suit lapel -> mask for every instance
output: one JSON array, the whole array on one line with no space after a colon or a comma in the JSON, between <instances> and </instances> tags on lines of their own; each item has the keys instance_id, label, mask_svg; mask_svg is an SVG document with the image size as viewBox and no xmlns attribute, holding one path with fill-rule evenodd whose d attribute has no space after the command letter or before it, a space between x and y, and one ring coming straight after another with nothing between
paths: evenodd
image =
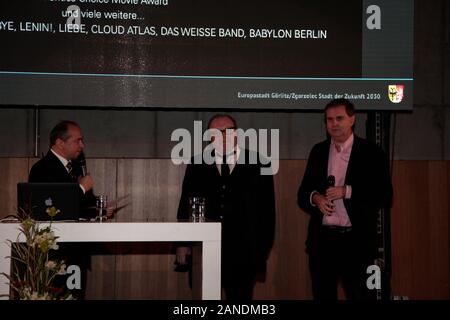
<instances>
[{"instance_id":1,"label":"suit lapel","mask_svg":"<svg viewBox=\"0 0 450 320\"><path fill-rule=\"evenodd\" d=\"M53 153L49 150L47 155L52 163L52 166L56 169L58 170L58 175L62 176L60 177L65 177L65 180L69 181L73 181L72 177L71 177L62 163Z\"/></svg>"},{"instance_id":2,"label":"suit lapel","mask_svg":"<svg viewBox=\"0 0 450 320\"><path fill-rule=\"evenodd\" d=\"M243 167L241 166L244 164L249 163L250 160L249 159L250 155L248 150L246 149L241 149L240 159L236 159L236 161L235 165L233 169L230 173L230 176L236 176L241 171ZM241 164L239 160L243 161Z\"/></svg>"},{"instance_id":3,"label":"suit lapel","mask_svg":"<svg viewBox=\"0 0 450 320\"><path fill-rule=\"evenodd\" d=\"M328 186L327 185L328 170L329 154L331 140L329 138L324 145L323 149L321 151L321 155L318 160L319 162L319 171L321 175L319 179L319 181L323 182L325 190Z\"/></svg>"},{"instance_id":4,"label":"suit lapel","mask_svg":"<svg viewBox=\"0 0 450 320\"><path fill-rule=\"evenodd\" d=\"M354 163L357 163L357 159L356 159L358 155L360 143L359 139L355 134L354 136L354 140L347 168L345 179L345 184L352 185L354 167Z\"/></svg>"},{"instance_id":5,"label":"suit lapel","mask_svg":"<svg viewBox=\"0 0 450 320\"><path fill-rule=\"evenodd\" d=\"M209 173L208 176L214 177L217 178L215 179L220 178L220 173L218 168L215 162L211 164L207 164L208 169Z\"/></svg>"}]
</instances>

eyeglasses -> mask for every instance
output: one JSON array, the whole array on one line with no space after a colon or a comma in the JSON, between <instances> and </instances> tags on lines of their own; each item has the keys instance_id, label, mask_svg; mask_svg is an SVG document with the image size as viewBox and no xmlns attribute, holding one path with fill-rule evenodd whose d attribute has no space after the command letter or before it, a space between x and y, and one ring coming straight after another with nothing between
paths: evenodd
<instances>
[{"instance_id":1,"label":"eyeglasses","mask_svg":"<svg viewBox=\"0 0 450 320\"><path fill-rule=\"evenodd\" d=\"M230 128L226 128L221 130L217 129L218 130L222 133L222 135L228 134L232 134L234 131L235 130L238 128L234 127L228 127Z\"/></svg>"}]
</instances>

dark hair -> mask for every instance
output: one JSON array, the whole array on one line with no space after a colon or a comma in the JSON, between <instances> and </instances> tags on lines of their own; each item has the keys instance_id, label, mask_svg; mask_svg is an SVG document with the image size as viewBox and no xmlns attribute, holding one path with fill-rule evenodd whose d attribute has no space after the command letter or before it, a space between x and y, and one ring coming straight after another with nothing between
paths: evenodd
<instances>
[{"instance_id":1,"label":"dark hair","mask_svg":"<svg viewBox=\"0 0 450 320\"><path fill-rule=\"evenodd\" d=\"M213 121L220 118L227 118L232 121L234 127L237 128L237 124L235 119L231 116L226 114L216 114L210 119L208 123L208 127L207 128L209 129Z\"/></svg>"},{"instance_id":2,"label":"dark hair","mask_svg":"<svg viewBox=\"0 0 450 320\"><path fill-rule=\"evenodd\" d=\"M341 106L345 106L345 108L347 115L351 117L352 116L355 114L355 108L353 104L353 103L346 99L341 98L339 99L335 99L330 101L325 107L324 112L326 113L327 110L334 107Z\"/></svg>"},{"instance_id":3,"label":"dark hair","mask_svg":"<svg viewBox=\"0 0 450 320\"><path fill-rule=\"evenodd\" d=\"M341 98L337 99L335 99L330 101L325 107L324 112L324 119L325 125L327 121L326 116L326 111L329 109L340 106L344 106L346 111L346 114L350 117L354 115L355 115L355 108L353 103L347 99ZM352 127L352 131L354 131L355 130L356 120ZM327 133L327 138L328 136L328 131Z\"/></svg>"},{"instance_id":4,"label":"dark hair","mask_svg":"<svg viewBox=\"0 0 450 320\"><path fill-rule=\"evenodd\" d=\"M69 126L73 126L79 128L78 124L72 121L66 120L60 122L51 130L50 135L50 146L56 145L55 144L57 139L61 139L61 140L65 141L70 138L69 132Z\"/></svg>"}]
</instances>

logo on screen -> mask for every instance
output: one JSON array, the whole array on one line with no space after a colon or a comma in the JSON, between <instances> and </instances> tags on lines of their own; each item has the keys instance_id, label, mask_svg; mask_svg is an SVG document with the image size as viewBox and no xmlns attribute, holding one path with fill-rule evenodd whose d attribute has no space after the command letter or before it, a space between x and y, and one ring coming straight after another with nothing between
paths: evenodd
<instances>
[{"instance_id":1,"label":"logo on screen","mask_svg":"<svg viewBox=\"0 0 450 320\"><path fill-rule=\"evenodd\" d=\"M52 206L53 206L52 199L50 196L49 198L45 200L45 205L49 207Z\"/></svg>"},{"instance_id":2,"label":"logo on screen","mask_svg":"<svg viewBox=\"0 0 450 320\"><path fill-rule=\"evenodd\" d=\"M388 88L388 94L389 98L392 103L400 103L402 100L404 96L404 85L389 85Z\"/></svg>"}]
</instances>

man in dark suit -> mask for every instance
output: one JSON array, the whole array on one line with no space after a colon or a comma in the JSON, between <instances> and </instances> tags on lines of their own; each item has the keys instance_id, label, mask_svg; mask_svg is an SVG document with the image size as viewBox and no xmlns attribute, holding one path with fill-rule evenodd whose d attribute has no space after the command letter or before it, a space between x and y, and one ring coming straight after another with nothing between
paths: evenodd
<instances>
[{"instance_id":1,"label":"man in dark suit","mask_svg":"<svg viewBox=\"0 0 450 320\"><path fill-rule=\"evenodd\" d=\"M392 188L387 159L382 149L366 140L354 135L355 111L353 104L345 99L337 99L328 103L325 109L325 120L329 139L315 145L310 154L304 176L298 192L298 206L310 215L310 219L306 244L312 281L312 286L314 299L337 300L337 281L341 279L347 299L368 299L371 295L366 285L367 275L366 270L369 265L373 265L377 254L377 214L380 209L389 206L392 198Z\"/></svg>"},{"instance_id":2,"label":"man in dark suit","mask_svg":"<svg viewBox=\"0 0 450 320\"><path fill-rule=\"evenodd\" d=\"M79 126L75 122L69 121L62 121L53 128L50 133L50 149L45 156L32 166L29 176L29 182L79 182L79 187L81 215L85 218L95 217L95 197L92 190L93 186L93 179L89 173L82 174L82 169L77 160L85 147L81 130Z\"/></svg>"},{"instance_id":3,"label":"man in dark suit","mask_svg":"<svg viewBox=\"0 0 450 320\"><path fill-rule=\"evenodd\" d=\"M70 121L62 121L53 128L50 133L50 149L46 155L32 166L29 176L29 182L79 182L79 189L81 217L86 218L90 218L95 217L96 213L95 207L96 203L96 198L93 192L93 179L89 173L84 172L78 160L85 146L81 129L77 123ZM72 291L73 295L79 299L84 299L86 283L86 273L90 263L90 245L63 243L58 251L58 256L62 257L66 261L67 265L73 264L79 266L81 270L81 289ZM58 278L57 285L61 287L65 285L65 279ZM107 208L107 216L111 217L113 214L113 207Z\"/></svg>"},{"instance_id":4,"label":"man in dark suit","mask_svg":"<svg viewBox=\"0 0 450 320\"><path fill-rule=\"evenodd\" d=\"M236 142L236 121L228 115L216 115L210 120L208 128L220 130L223 139L213 141L216 147L213 152L214 163L208 164L202 159L193 159L193 163L188 165L185 174L178 211L178 219L189 219L189 196L200 196L206 198L206 218L222 222L222 284L227 300L250 300L253 294L253 290L257 276L264 275L267 260L274 240L275 220L275 207L273 179L272 175L261 175L262 163L249 164L249 159L258 159L259 155L239 147ZM191 251L186 247L177 247L177 262L185 265L187 255Z\"/></svg>"}]
</instances>

